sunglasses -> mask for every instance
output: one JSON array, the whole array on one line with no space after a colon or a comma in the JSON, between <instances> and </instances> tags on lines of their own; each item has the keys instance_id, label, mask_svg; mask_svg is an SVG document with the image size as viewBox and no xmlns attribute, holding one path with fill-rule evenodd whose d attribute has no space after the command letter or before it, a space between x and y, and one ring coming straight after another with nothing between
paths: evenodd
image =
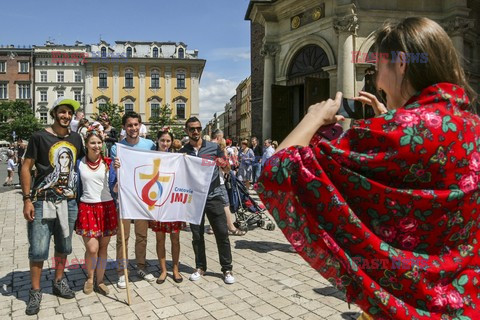
<instances>
[{"instance_id":1,"label":"sunglasses","mask_svg":"<svg viewBox=\"0 0 480 320\"><path fill-rule=\"evenodd\" d=\"M202 127L189 127L188 130L191 134L192 133L196 131L200 132L202 131Z\"/></svg>"}]
</instances>

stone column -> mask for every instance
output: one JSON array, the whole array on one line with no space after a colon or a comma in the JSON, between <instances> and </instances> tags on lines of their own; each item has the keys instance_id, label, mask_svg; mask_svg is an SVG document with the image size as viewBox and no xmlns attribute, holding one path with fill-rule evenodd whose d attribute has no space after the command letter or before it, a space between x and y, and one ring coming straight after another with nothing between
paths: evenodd
<instances>
[{"instance_id":1,"label":"stone column","mask_svg":"<svg viewBox=\"0 0 480 320\"><path fill-rule=\"evenodd\" d=\"M190 116L194 116L199 117L199 83L198 70L195 68L191 70L191 75L190 79L191 83L191 87L190 112ZM188 119L188 115L186 115L187 117Z\"/></svg>"},{"instance_id":2,"label":"stone column","mask_svg":"<svg viewBox=\"0 0 480 320\"><path fill-rule=\"evenodd\" d=\"M443 24L444 28L449 35L462 61L464 51L464 35L469 29L474 27L474 20L456 16L447 20Z\"/></svg>"},{"instance_id":3,"label":"stone column","mask_svg":"<svg viewBox=\"0 0 480 320\"><path fill-rule=\"evenodd\" d=\"M119 91L120 87L119 78L119 67L118 65L114 65L113 68L113 99L112 103L115 104L119 104L120 102Z\"/></svg>"},{"instance_id":4,"label":"stone column","mask_svg":"<svg viewBox=\"0 0 480 320\"><path fill-rule=\"evenodd\" d=\"M86 65L85 78L85 104L84 102L85 107L84 114L85 112L85 117L90 118L93 112L93 105L89 102L92 101L92 102L96 99L93 95L93 67L91 63L87 63Z\"/></svg>"},{"instance_id":5,"label":"stone column","mask_svg":"<svg viewBox=\"0 0 480 320\"><path fill-rule=\"evenodd\" d=\"M146 75L145 66L140 66L138 75L139 79L139 96L138 94L139 100L139 112L141 115L143 119L145 119L145 122L148 122L148 119L145 118L146 116L145 108L146 108L145 86L145 79Z\"/></svg>"},{"instance_id":6,"label":"stone column","mask_svg":"<svg viewBox=\"0 0 480 320\"><path fill-rule=\"evenodd\" d=\"M165 104L169 105L172 109L173 110L171 94L171 76L172 78L171 68L166 66L164 75L165 77Z\"/></svg>"},{"instance_id":7,"label":"stone column","mask_svg":"<svg viewBox=\"0 0 480 320\"><path fill-rule=\"evenodd\" d=\"M268 43L268 42L263 45L261 52L261 55L264 56L264 79L263 102L263 112L262 133L262 137L271 137L272 131L272 85L275 84L275 57L279 50L279 46L273 43Z\"/></svg>"},{"instance_id":8,"label":"stone column","mask_svg":"<svg viewBox=\"0 0 480 320\"><path fill-rule=\"evenodd\" d=\"M342 91L345 97L353 97L355 94L355 72L354 63L352 63L352 53L354 49L354 37L356 36L356 32L358 28L358 19L355 11L355 7L351 7L350 12L342 17L339 17L334 20L333 26L338 35L338 62L337 87L336 91Z\"/></svg>"}]
</instances>

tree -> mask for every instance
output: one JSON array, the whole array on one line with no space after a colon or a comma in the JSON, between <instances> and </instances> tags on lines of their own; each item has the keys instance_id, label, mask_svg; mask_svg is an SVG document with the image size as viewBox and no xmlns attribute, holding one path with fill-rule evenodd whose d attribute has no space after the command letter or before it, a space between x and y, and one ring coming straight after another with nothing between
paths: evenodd
<instances>
[{"instance_id":1,"label":"tree","mask_svg":"<svg viewBox=\"0 0 480 320\"><path fill-rule=\"evenodd\" d=\"M29 139L33 132L40 130L43 127L33 113L32 106L28 103L21 100L17 100L15 101L5 101L0 103L0 116L2 123L0 126L0 139L9 141L13 141L12 133L15 132L16 137L19 137L23 139Z\"/></svg>"},{"instance_id":2,"label":"tree","mask_svg":"<svg viewBox=\"0 0 480 320\"><path fill-rule=\"evenodd\" d=\"M183 130L183 126L178 123L176 116L172 117L172 110L168 104L164 104L157 109L152 115L149 119L150 125L149 131L149 135L155 139L158 131L163 127L171 127L174 137L180 139L185 135Z\"/></svg>"},{"instance_id":3,"label":"tree","mask_svg":"<svg viewBox=\"0 0 480 320\"><path fill-rule=\"evenodd\" d=\"M122 126L122 116L124 111L123 107L117 104L113 104L110 102L105 103L107 104L101 104L98 109L98 113L93 113L92 117L96 120L100 113L100 115L104 113L107 115L110 121L111 125L117 129L117 132L121 132Z\"/></svg>"}]
</instances>

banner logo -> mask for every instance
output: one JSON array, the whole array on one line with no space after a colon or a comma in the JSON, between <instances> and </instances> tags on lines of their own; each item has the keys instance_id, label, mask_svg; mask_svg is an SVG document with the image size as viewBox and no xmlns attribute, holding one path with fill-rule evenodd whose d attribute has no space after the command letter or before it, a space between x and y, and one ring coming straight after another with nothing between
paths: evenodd
<instances>
[{"instance_id":1,"label":"banner logo","mask_svg":"<svg viewBox=\"0 0 480 320\"><path fill-rule=\"evenodd\" d=\"M175 173L170 173L160 172L161 159L153 159L153 165L146 165L135 168L135 188L137 195L144 203L148 205L149 210L151 210L155 207L161 207L168 199L173 187L175 178Z\"/></svg>"}]
</instances>

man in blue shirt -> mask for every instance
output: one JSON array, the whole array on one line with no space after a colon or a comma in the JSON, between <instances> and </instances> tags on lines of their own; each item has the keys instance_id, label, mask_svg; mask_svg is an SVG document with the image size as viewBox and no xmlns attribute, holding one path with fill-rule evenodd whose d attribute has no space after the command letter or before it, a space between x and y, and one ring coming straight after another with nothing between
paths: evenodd
<instances>
[{"instance_id":1,"label":"man in blue shirt","mask_svg":"<svg viewBox=\"0 0 480 320\"><path fill-rule=\"evenodd\" d=\"M139 132L141 124L141 116L135 112L127 112L122 118L122 124L126 134L125 138L118 143L120 143L127 146L144 150L155 150L155 145L153 141L140 137ZM137 264L137 274L143 279L149 282L155 281L155 277L151 274L147 272L145 268L148 225L149 220L134 220L134 225L136 237L135 244L135 253ZM118 225L116 249L117 249L116 257L118 264L118 269L119 279L116 285L120 288L126 288L126 280L123 271L124 263L126 264L128 260L128 241L130 233L130 219L121 220L124 226L125 235L126 257L123 256L123 251L120 233L120 224ZM117 148L114 144L111 149L111 157L115 159L117 152Z\"/></svg>"},{"instance_id":2,"label":"man in blue shirt","mask_svg":"<svg viewBox=\"0 0 480 320\"><path fill-rule=\"evenodd\" d=\"M201 279L207 269L207 263L205 247L204 232L205 215L207 216L215 235L221 268L224 278L225 284L233 284L235 281L232 271L232 257L227 224L222 195L220 187L219 166L226 172L230 172L230 166L218 144L206 141L201 138L201 134L202 128L199 119L195 117L191 117L186 121L185 130L189 137L189 142L179 152L189 155L215 161L216 163L209 189L202 219L200 225L190 224L192 235L192 242L195 255L196 271L192 273L189 279L195 281Z\"/></svg>"}]
</instances>

